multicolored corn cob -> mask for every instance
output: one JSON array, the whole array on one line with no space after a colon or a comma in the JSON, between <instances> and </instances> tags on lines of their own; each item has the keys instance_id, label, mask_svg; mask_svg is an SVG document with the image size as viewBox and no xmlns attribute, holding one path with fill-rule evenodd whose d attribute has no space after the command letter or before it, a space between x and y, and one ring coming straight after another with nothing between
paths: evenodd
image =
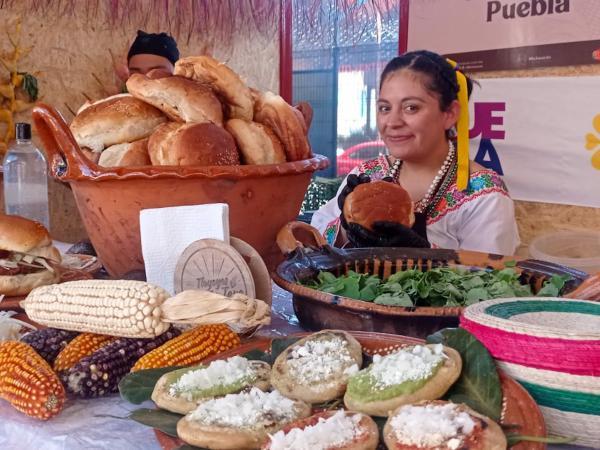
<instances>
[{"instance_id":1,"label":"multicolored corn cob","mask_svg":"<svg viewBox=\"0 0 600 450\"><path fill-rule=\"evenodd\" d=\"M85 357L92 355L96 351L106 345L110 344L118 338L112 336L89 333L81 333L66 345L60 352L54 361L54 365L53 367L56 372L62 372L69 369Z\"/></svg>"},{"instance_id":2,"label":"multicolored corn cob","mask_svg":"<svg viewBox=\"0 0 600 450\"><path fill-rule=\"evenodd\" d=\"M180 334L177 329L172 328L155 338L148 339L119 338L97 350L92 355L85 357L64 373L62 377L68 391L84 398L97 397L117 392L119 382L130 370L139 358Z\"/></svg>"},{"instance_id":3,"label":"multicolored corn cob","mask_svg":"<svg viewBox=\"0 0 600 450\"><path fill-rule=\"evenodd\" d=\"M29 345L47 362L52 366L56 357L67 345L71 341L80 333L52 328L46 328L27 333L21 340L23 342Z\"/></svg>"}]
</instances>

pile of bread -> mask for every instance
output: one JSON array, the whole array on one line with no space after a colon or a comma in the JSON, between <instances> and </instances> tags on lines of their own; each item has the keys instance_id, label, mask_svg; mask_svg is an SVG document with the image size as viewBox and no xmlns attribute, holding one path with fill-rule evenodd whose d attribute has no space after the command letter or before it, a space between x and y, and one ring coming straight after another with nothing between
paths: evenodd
<instances>
[{"instance_id":1,"label":"pile of bread","mask_svg":"<svg viewBox=\"0 0 600 450\"><path fill-rule=\"evenodd\" d=\"M128 94L117 95L83 106L73 120L70 128L78 144L89 158L104 167L158 165L179 166L183 165L202 166L253 164L276 164L310 158L312 155L307 136L313 112L306 103L293 108L279 96L269 92L261 92L247 86L237 74L226 65L207 55L180 59L176 64L173 76L158 69L145 75L133 74L126 83Z\"/></svg>"}]
</instances>

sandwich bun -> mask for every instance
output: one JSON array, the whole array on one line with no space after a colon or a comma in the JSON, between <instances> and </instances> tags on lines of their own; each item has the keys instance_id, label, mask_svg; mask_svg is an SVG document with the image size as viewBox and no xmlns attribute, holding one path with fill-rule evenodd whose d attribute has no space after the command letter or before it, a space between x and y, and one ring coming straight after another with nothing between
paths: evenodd
<instances>
[{"instance_id":1,"label":"sandwich bun","mask_svg":"<svg viewBox=\"0 0 600 450\"><path fill-rule=\"evenodd\" d=\"M239 154L233 137L221 127L212 123L184 124L172 122L162 125L153 133L148 142L148 149L150 158L153 165L190 166L207 166L240 165Z\"/></svg>"},{"instance_id":2,"label":"sandwich bun","mask_svg":"<svg viewBox=\"0 0 600 450\"><path fill-rule=\"evenodd\" d=\"M384 181L372 181L374 182L360 184L346 197L343 208L343 213L345 218L348 223L356 223L372 231L374 222L384 221L398 223L410 228L414 223L415 219L413 202L406 190L396 183Z\"/></svg>"},{"instance_id":3,"label":"sandwich bun","mask_svg":"<svg viewBox=\"0 0 600 450\"><path fill-rule=\"evenodd\" d=\"M58 265L61 261L60 253L52 244L52 240L47 230L42 224L19 216L0 214L0 248L10 259L10 253L15 252L43 258L52 265ZM27 294L36 287L54 283L59 281L60 275L57 269L49 270L45 267L32 271L28 270L23 273L18 273L20 269L2 267L0 273L0 294L8 296L15 296Z\"/></svg>"},{"instance_id":4,"label":"sandwich bun","mask_svg":"<svg viewBox=\"0 0 600 450\"><path fill-rule=\"evenodd\" d=\"M135 97L157 108L166 114L171 120L183 122L211 122L223 126L223 118L222 105L210 88L190 79L178 76L172 76L153 79L140 74L134 74L127 81L127 90Z\"/></svg>"},{"instance_id":5,"label":"sandwich bun","mask_svg":"<svg viewBox=\"0 0 600 450\"><path fill-rule=\"evenodd\" d=\"M148 153L148 140L147 138L130 143L118 144L106 148L100 155L98 162L99 166L110 167L115 167L119 166L123 167L132 166L143 166L152 164Z\"/></svg>"},{"instance_id":6,"label":"sandwich bun","mask_svg":"<svg viewBox=\"0 0 600 450\"><path fill-rule=\"evenodd\" d=\"M242 157L242 161L246 164L278 164L286 161L286 156L281 141L269 127L261 124L240 119L232 119L226 122L225 128L234 138L240 151Z\"/></svg>"},{"instance_id":7,"label":"sandwich bun","mask_svg":"<svg viewBox=\"0 0 600 450\"><path fill-rule=\"evenodd\" d=\"M73 120L70 127L72 134L80 147L86 147L93 152L100 152L105 148L115 144L131 142L148 137L156 127L167 120L166 116L158 109L147 103L128 94L119 94L94 103L82 110Z\"/></svg>"}]
</instances>

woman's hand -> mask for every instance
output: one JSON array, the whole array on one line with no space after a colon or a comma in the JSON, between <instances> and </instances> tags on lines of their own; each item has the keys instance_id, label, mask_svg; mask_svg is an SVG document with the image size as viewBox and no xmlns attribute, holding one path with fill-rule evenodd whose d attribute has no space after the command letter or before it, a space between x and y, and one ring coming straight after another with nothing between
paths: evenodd
<instances>
[{"instance_id":1,"label":"woman's hand","mask_svg":"<svg viewBox=\"0 0 600 450\"><path fill-rule=\"evenodd\" d=\"M372 224L372 231L354 222L348 223L343 213L343 208L346 198L354 189L357 186L364 183L369 183L371 180L369 176L364 174L359 175L351 174L347 176L347 183L338 197L338 205L342 212L340 216L341 225L345 229L349 241L355 247L400 247L429 248L430 245L426 237L426 218L424 214L415 214L415 222L412 228L410 228L398 223L385 221L379 221ZM384 178L383 181L394 182L389 178Z\"/></svg>"}]
</instances>

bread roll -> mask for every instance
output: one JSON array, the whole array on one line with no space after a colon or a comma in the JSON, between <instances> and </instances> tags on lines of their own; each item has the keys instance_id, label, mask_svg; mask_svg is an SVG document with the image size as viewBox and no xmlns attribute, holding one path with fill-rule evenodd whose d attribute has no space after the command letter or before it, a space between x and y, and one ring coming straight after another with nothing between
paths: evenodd
<instances>
[{"instance_id":1,"label":"bread roll","mask_svg":"<svg viewBox=\"0 0 600 450\"><path fill-rule=\"evenodd\" d=\"M164 112L171 120L183 122L211 122L223 126L223 118L222 105L210 88L195 81L182 77L174 76L152 79L140 74L134 74L127 80L127 89L133 96L150 104Z\"/></svg>"},{"instance_id":2,"label":"bread roll","mask_svg":"<svg viewBox=\"0 0 600 450\"><path fill-rule=\"evenodd\" d=\"M301 113L303 121L305 126L306 133L307 135L312 122L313 114L313 110L311 106L308 102L301 102L294 106L295 109Z\"/></svg>"},{"instance_id":3,"label":"bread roll","mask_svg":"<svg viewBox=\"0 0 600 450\"><path fill-rule=\"evenodd\" d=\"M221 127L211 123L189 124L182 124L171 122L159 127L151 136L148 143L148 148L151 161L153 165L182 165L205 166L234 165L240 164L238 151L233 137Z\"/></svg>"},{"instance_id":4,"label":"bread roll","mask_svg":"<svg viewBox=\"0 0 600 450\"><path fill-rule=\"evenodd\" d=\"M98 163L100 166L111 167L122 166L120 167L150 165L151 163L148 152L147 144L149 143L147 138L132 143L116 144L104 150L100 155Z\"/></svg>"},{"instance_id":5,"label":"bread roll","mask_svg":"<svg viewBox=\"0 0 600 450\"><path fill-rule=\"evenodd\" d=\"M237 74L226 65L209 56L196 56L179 59L175 64L174 75L178 75L198 81L207 84L224 99L227 105L228 113L227 118L238 118L248 120L253 120L253 100L250 90Z\"/></svg>"},{"instance_id":6,"label":"bread roll","mask_svg":"<svg viewBox=\"0 0 600 450\"><path fill-rule=\"evenodd\" d=\"M286 161L286 155L280 140L269 127L261 124L240 119L232 119L226 122L226 130L233 135L242 156L242 161L246 164L278 164Z\"/></svg>"},{"instance_id":7,"label":"bread roll","mask_svg":"<svg viewBox=\"0 0 600 450\"><path fill-rule=\"evenodd\" d=\"M151 79L157 79L174 76L173 75L170 71L162 68L155 68L157 69L153 69L146 73L146 76Z\"/></svg>"},{"instance_id":8,"label":"bread roll","mask_svg":"<svg viewBox=\"0 0 600 450\"><path fill-rule=\"evenodd\" d=\"M312 154L305 130L306 125L303 121L301 113L290 105L281 97L270 92L267 92L260 95L255 107L255 121L267 126L271 128L283 144L286 154L287 161L296 161L310 158Z\"/></svg>"},{"instance_id":9,"label":"bread roll","mask_svg":"<svg viewBox=\"0 0 600 450\"><path fill-rule=\"evenodd\" d=\"M343 212L345 218L348 223L356 223L372 231L372 224L379 221L385 221L398 223L410 228L415 222L413 203L407 191L402 188L399 184L385 181L373 181L373 182L361 184L355 187L353 191L347 196L344 203Z\"/></svg>"},{"instance_id":10,"label":"bread roll","mask_svg":"<svg viewBox=\"0 0 600 450\"><path fill-rule=\"evenodd\" d=\"M80 147L86 147L95 152L99 152L112 145L135 141L149 136L156 127L167 120L164 114L156 108L128 94L122 94L99 101L84 109L74 119L70 127L74 137Z\"/></svg>"}]
</instances>

